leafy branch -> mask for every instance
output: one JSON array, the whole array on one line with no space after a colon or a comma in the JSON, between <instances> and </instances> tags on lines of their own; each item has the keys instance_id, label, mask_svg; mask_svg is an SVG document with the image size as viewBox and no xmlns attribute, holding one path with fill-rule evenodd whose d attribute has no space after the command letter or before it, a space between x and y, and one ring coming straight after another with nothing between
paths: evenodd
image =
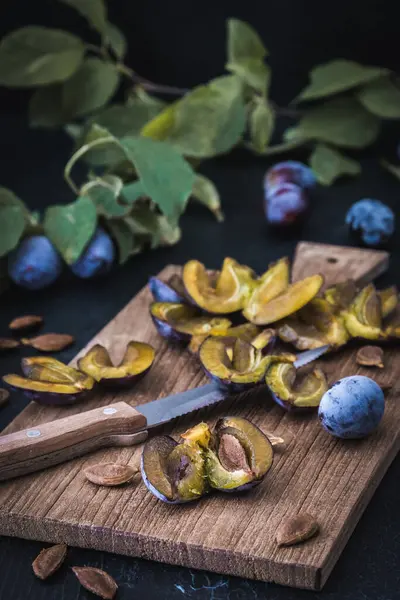
<instances>
[{"instance_id":1,"label":"leafy branch","mask_svg":"<svg viewBox=\"0 0 400 600\"><path fill-rule=\"evenodd\" d=\"M397 77L385 68L366 66L340 58L318 66L310 72L310 81L288 107L279 107L270 96L271 69L268 64L268 52L258 33L248 24L237 19L228 19L225 74L191 90L152 82L126 64L127 42L123 32L108 21L105 0L58 0L79 12L98 35L98 44L88 43L69 32L31 25L8 33L0 43L0 86L34 89L29 106L31 127L62 128L75 140L75 150L65 169L65 178L77 199L67 206L49 207L42 218L30 214L22 202L10 190L0 189L0 256L4 256L18 244L21 237L42 230L52 241L68 264L80 256L100 220L112 235L119 249L120 263L144 249L176 243L180 237L179 219L191 198L203 204L221 221L223 217L218 191L212 182L194 170L204 160L227 153L237 146L242 146L261 156L275 156L301 147L308 155L308 160L321 184L330 186L339 176L359 174L361 166L347 151L355 152L374 143L379 136L382 120L400 118L400 89ZM86 180L78 183L70 174L77 160L84 160L88 167ZM280 117L290 118L291 126L278 136ZM124 96L124 102L114 102L117 93ZM400 168L389 164L392 173L398 174ZM173 97L172 102L166 103L164 97Z\"/></svg>"}]
</instances>

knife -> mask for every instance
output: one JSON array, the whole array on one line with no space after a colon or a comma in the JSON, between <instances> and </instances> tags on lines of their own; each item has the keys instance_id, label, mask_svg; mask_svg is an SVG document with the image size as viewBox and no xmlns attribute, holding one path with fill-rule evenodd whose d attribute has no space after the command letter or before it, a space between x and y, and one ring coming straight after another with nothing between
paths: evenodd
<instances>
[{"instance_id":1,"label":"knife","mask_svg":"<svg viewBox=\"0 0 400 600\"><path fill-rule=\"evenodd\" d=\"M224 400L228 397L228 393L219 389L216 383L210 383L199 387L153 401L134 408L125 402L118 402L13 433L0 436L0 481L48 468L98 449L113 446L131 446L142 442L148 437L148 430L171 421L178 417ZM329 345L300 353L293 365L298 368L315 360L329 350Z\"/></svg>"}]
</instances>

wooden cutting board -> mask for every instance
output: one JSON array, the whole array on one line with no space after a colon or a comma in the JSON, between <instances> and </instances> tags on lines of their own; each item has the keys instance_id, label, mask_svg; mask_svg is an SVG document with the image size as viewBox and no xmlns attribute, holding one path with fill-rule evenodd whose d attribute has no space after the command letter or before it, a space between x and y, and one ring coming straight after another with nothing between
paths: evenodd
<instances>
[{"instance_id":1,"label":"wooden cutting board","mask_svg":"<svg viewBox=\"0 0 400 600\"><path fill-rule=\"evenodd\" d=\"M319 425L316 416L292 416L273 404L264 391L179 419L171 429L174 435L203 419L213 422L222 414L238 414L249 418L265 430L286 438L286 449L277 451L273 466L263 483L246 495L215 494L190 505L170 506L157 501L140 481L122 488L99 488L86 481L82 472L83 467L102 461L137 462L141 451L139 447L105 450L42 472L0 484L0 534L98 549L169 563L316 590L323 586L365 507L397 452L400 444L400 406L393 387L388 393L384 419L377 433L363 441L339 441L328 435ZM128 340L133 338L154 344L158 357L150 373L131 391L119 394L118 398L135 405L169 394L197 386L206 381L196 359L183 349L172 348L157 335L148 315L150 291L143 289L88 345L98 342L107 346L115 358L120 357ZM387 253L302 243L297 248L293 272L296 280L321 269L327 276L327 284L350 276L365 281L386 269L388 261ZM331 382L343 376L362 373L377 379L383 385L395 384L399 374L399 356L396 350L385 350L385 370L367 370L354 364L354 350L348 349L320 361ZM282 519L305 510L316 516L321 525L321 534L303 545L278 549L273 536ZM109 403L116 397L108 392L78 406L60 408L42 407L32 402L4 432L11 432ZM165 278L179 271L178 267L167 266L160 275Z\"/></svg>"}]
</instances>

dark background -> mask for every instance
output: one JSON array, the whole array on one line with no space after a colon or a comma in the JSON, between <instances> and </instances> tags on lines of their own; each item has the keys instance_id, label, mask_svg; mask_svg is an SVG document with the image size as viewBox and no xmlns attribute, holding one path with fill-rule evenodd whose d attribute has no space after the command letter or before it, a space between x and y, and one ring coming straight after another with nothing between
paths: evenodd
<instances>
[{"instance_id":1,"label":"dark background","mask_svg":"<svg viewBox=\"0 0 400 600\"><path fill-rule=\"evenodd\" d=\"M379 146L362 154L363 176L356 179L343 179L331 188L318 188L313 198L313 210L302 231L295 236L278 236L267 229L262 213L262 178L270 162L241 152L207 163L201 170L215 181L221 193L226 220L221 226L202 207L191 206L182 220L183 238L177 246L137 256L102 280L82 281L66 273L51 289L30 293L14 287L0 297L0 335L6 335L9 319L24 313L44 314L47 331L69 332L77 337L75 347L60 354L61 360L68 360L145 285L149 275L157 273L168 262L180 263L196 257L214 269L228 254L260 271L271 261L285 254L292 255L297 239L352 245L343 223L345 212L353 202L363 197L379 198L399 214L400 183L380 168L376 159L384 154L393 158L399 134L389 123ZM300 2L285 0L271 2L203 1L201 5L181 0L136 2L110 0L110 20L122 27L130 42L127 63L148 79L188 88L223 73L226 16L244 18L257 28L269 49L273 73L272 96L281 105L288 103L305 83L310 66L332 58L343 57L397 69L399 61L398 25L393 2ZM367 509L322 593L314 593L282 588L272 584L256 583L87 550L71 549L69 564L85 564L105 568L120 584L119 599L142 597L148 599L213 598L286 600L311 598L331 600L394 600L400 597L399 558L399 459L392 465ZM73 201L73 197L62 178L63 166L71 153L71 141L62 133L28 129L25 112L30 92L0 89L0 184L13 189L31 208L43 209L46 205ZM0 538L0 599L64 600L89 598L65 566L48 584L37 581L29 566L43 545L36 542ZM68 28L90 39L93 34L73 11L53 0L3 2L0 8L0 35L24 24L40 24ZM0 429L7 425L28 402L17 393L0 413ZM390 271L378 283L399 283L400 241L394 236ZM0 375L18 369L20 352L0 357ZM292 154L290 158L303 158L303 154Z\"/></svg>"}]
</instances>

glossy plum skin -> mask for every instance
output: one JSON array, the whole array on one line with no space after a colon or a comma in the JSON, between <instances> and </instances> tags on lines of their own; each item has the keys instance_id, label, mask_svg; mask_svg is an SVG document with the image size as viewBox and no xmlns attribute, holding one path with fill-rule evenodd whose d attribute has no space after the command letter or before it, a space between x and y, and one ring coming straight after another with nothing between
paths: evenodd
<instances>
[{"instance_id":1,"label":"glossy plum skin","mask_svg":"<svg viewBox=\"0 0 400 600\"><path fill-rule=\"evenodd\" d=\"M27 289L34 290L38 290L46 287L52 284L59 276L62 270L62 262L60 257L56 250L49 240L44 236L33 236L23 240L19 246L8 255L8 272L11 279L18 285Z\"/></svg>"},{"instance_id":2,"label":"glossy plum skin","mask_svg":"<svg viewBox=\"0 0 400 600\"><path fill-rule=\"evenodd\" d=\"M264 184L266 193L269 194L273 192L276 188L286 183L292 183L306 190L312 189L316 184L316 178L311 168L300 162L291 160L278 163L269 169L266 174Z\"/></svg>"},{"instance_id":3,"label":"glossy plum skin","mask_svg":"<svg viewBox=\"0 0 400 600\"><path fill-rule=\"evenodd\" d=\"M352 205L346 215L345 221L353 235L360 241L368 246L378 247L384 245L390 239L394 232L395 226L395 216L392 210L379 200L369 199L362 199Z\"/></svg>"},{"instance_id":4,"label":"glossy plum skin","mask_svg":"<svg viewBox=\"0 0 400 600\"><path fill-rule=\"evenodd\" d=\"M303 218L309 206L309 202L305 193L299 186L291 183L283 183L275 188L271 192L266 192L264 206L266 219L269 224L273 226L290 226L295 224Z\"/></svg>"},{"instance_id":5,"label":"glossy plum skin","mask_svg":"<svg viewBox=\"0 0 400 600\"><path fill-rule=\"evenodd\" d=\"M353 376L344 378L335 383L323 396L319 405L318 416L323 427L334 437L352 439L364 438L376 430L384 414L385 401L383 392L376 382L366 376Z\"/></svg>"},{"instance_id":6,"label":"glossy plum skin","mask_svg":"<svg viewBox=\"0 0 400 600\"><path fill-rule=\"evenodd\" d=\"M72 272L77 276L81 278L89 278L106 274L111 268L115 259L115 248L112 239L103 228L98 227L93 237L80 257L71 267Z\"/></svg>"},{"instance_id":7,"label":"glossy plum skin","mask_svg":"<svg viewBox=\"0 0 400 600\"><path fill-rule=\"evenodd\" d=\"M148 285L153 297L156 302L167 302L180 303L185 302L185 299L175 290L167 283L164 282L156 277L150 277Z\"/></svg>"}]
</instances>

